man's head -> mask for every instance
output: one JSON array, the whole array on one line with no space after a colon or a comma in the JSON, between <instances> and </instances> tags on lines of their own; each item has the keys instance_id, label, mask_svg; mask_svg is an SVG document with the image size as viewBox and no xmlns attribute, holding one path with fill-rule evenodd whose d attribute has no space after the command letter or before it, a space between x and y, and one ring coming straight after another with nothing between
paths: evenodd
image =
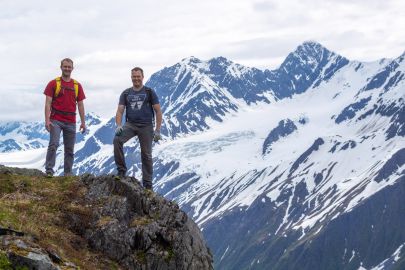
<instances>
[{"instance_id":1,"label":"man's head","mask_svg":"<svg viewBox=\"0 0 405 270\"><path fill-rule=\"evenodd\" d=\"M62 60L61 61L61 65L60 67L62 71L62 77L65 78L69 79L73 70L73 62L70 58L66 58Z\"/></svg>"},{"instance_id":2,"label":"man's head","mask_svg":"<svg viewBox=\"0 0 405 270\"><path fill-rule=\"evenodd\" d=\"M140 88L143 86L143 80L144 76L143 71L140 67L136 67L131 70L131 78L134 87L139 89Z\"/></svg>"}]
</instances>

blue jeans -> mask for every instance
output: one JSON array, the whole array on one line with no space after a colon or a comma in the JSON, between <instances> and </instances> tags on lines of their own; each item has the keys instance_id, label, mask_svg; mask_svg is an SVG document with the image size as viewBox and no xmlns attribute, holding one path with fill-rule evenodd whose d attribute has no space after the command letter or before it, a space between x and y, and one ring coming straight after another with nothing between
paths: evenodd
<instances>
[{"instance_id":1,"label":"blue jeans","mask_svg":"<svg viewBox=\"0 0 405 270\"><path fill-rule=\"evenodd\" d=\"M56 157L56 152L59 145L61 130L63 133L64 155L64 175L72 175L72 170L74 158L74 148L76 136L76 123L63 122L55 120L51 120L50 139L47 151L45 166L46 173L54 174L54 169Z\"/></svg>"}]
</instances>

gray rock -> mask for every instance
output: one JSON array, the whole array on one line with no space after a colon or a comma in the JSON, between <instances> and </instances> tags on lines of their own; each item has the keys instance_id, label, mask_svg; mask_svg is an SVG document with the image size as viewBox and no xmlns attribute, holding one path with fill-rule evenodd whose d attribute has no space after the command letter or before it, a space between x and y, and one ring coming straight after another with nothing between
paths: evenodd
<instances>
[{"instance_id":1,"label":"gray rock","mask_svg":"<svg viewBox=\"0 0 405 270\"><path fill-rule=\"evenodd\" d=\"M90 175L81 176L81 181L87 188L84 203L92 210L91 217L82 218L74 214L67 215L66 218L71 230L81 235L87 240L90 247L103 253L111 259L117 261L124 269L138 269L147 270L151 269L178 270L196 270L213 269L213 259L198 227L175 203L168 201L156 193L143 189L135 178L130 177L117 181L111 176L103 176L97 177Z\"/></svg>"},{"instance_id":2,"label":"gray rock","mask_svg":"<svg viewBox=\"0 0 405 270\"><path fill-rule=\"evenodd\" d=\"M54 270L67 269L60 266L69 267L68 269L78 269L73 263L69 262L61 262L63 261L55 262L52 257L50 257L48 252L33 242L32 238L25 236L5 235L0 237L0 250L4 250L6 254L13 267L25 267L30 270L32 269L37 270Z\"/></svg>"}]
</instances>

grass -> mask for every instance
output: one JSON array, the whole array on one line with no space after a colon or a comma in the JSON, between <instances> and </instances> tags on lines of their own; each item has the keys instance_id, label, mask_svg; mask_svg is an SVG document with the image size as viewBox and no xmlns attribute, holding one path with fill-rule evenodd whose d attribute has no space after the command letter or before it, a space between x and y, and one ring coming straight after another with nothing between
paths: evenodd
<instances>
[{"instance_id":1,"label":"grass","mask_svg":"<svg viewBox=\"0 0 405 270\"><path fill-rule=\"evenodd\" d=\"M6 253L4 253L0 251L0 269L3 270L13 270L11 262L10 262L5 254Z\"/></svg>"},{"instance_id":2,"label":"grass","mask_svg":"<svg viewBox=\"0 0 405 270\"><path fill-rule=\"evenodd\" d=\"M10 228L34 236L38 240L38 244L44 248L50 248L56 251L63 259L73 262L82 269L109 269L108 265L115 265L115 263L105 258L101 255L88 249L86 241L68 229L69 224L66 224L65 218L66 214L73 214L85 219L90 219L93 211L80 203L86 190L86 188L80 184L77 177L59 177L49 178L38 176L31 176L4 174L0 174L0 227ZM0 258L0 263L6 264L3 254ZM8 267L0 265L0 269ZM103 222L109 222L108 217Z\"/></svg>"},{"instance_id":3,"label":"grass","mask_svg":"<svg viewBox=\"0 0 405 270\"><path fill-rule=\"evenodd\" d=\"M149 224L153 222L153 219L150 218L146 216L141 216L143 217L137 217L132 220L130 224L131 227L142 226L148 225Z\"/></svg>"},{"instance_id":4,"label":"grass","mask_svg":"<svg viewBox=\"0 0 405 270\"><path fill-rule=\"evenodd\" d=\"M114 220L112 217L108 216L102 216L99 220L97 224L98 227L103 227L108 224Z\"/></svg>"}]
</instances>

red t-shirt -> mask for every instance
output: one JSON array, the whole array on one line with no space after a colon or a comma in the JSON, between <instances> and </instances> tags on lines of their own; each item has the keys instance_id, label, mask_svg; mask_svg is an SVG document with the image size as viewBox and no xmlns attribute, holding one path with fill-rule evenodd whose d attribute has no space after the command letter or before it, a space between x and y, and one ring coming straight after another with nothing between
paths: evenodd
<instances>
[{"instance_id":1,"label":"red t-shirt","mask_svg":"<svg viewBox=\"0 0 405 270\"><path fill-rule=\"evenodd\" d=\"M44 91L45 95L53 98L50 119L66 122L76 123L76 116L72 114L66 115L68 114L57 113L57 111L68 112L76 112L76 103L85 99L84 91L80 83L78 83L78 96L76 101L74 86L74 82L72 78L69 82L65 82L62 78L61 81L61 88L58 97L54 98L54 94L56 87L56 79L49 82Z\"/></svg>"}]
</instances>

